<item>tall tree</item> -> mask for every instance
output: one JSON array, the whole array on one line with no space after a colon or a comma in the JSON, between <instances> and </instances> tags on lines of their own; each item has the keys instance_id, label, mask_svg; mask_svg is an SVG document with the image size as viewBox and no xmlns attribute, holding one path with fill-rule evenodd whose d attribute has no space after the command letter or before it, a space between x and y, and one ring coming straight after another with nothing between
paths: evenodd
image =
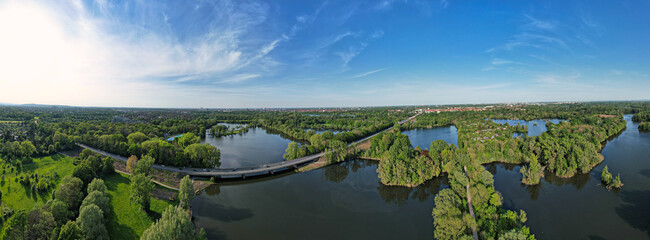
<instances>
[{"instance_id":1,"label":"tall tree","mask_svg":"<svg viewBox=\"0 0 650 240\"><path fill-rule=\"evenodd\" d=\"M97 206L93 204L85 206L80 210L79 216L76 221L78 225L82 232L85 239L96 239L98 240L109 239L108 232L104 223L104 214L102 210Z\"/></svg>"},{"instance_id":2,"label":"tall tree","mask_svg":"<svg viewBox=\"0 0 650 240\"><path fill-rule=\"evenodd\" d=\"M131 155L128 159L126 164L127 170L130 174L133 174L135 170L138 159L137 156L133 155Z\"/></svg>"},{"instance_id":3,"label":"tall tree","mask_svg":"<svg viewBox=\"0 0 650 240\"><path fill-rule=\"evenodd\" d=\"M77 211L84 197L83 186L83 182L78 178L70 176L67 176L62 179L61 183L55 192L55 198L67 204L70 210Z\"/></svg>"},{"instance_id":4,"label":"tall tree","mask_svg":"<svg viewBox=\"0 0 650 240\"><path fill-rule=\"evenodd\" d=\"M187 176L183 177L180 184L179 199L181 203L181 207L184 209L188 209L191 205L191 202L195 194L195 193L192 182L188 174Z\"/></svg>"},{"instance_id":5,"label":"tall tree","mask_svg":"<svg viewBox=\"0 0 650 240\"><path fill-rule=\"evenodd\" d=\"M130 193L130 200L134 203L140 205L145 211L149 211L150 201L150 195L154 188L153 182L151 182L150 178L143 174L136 174L131 176Z\"/></svg>"},{"instance_id":6,"label":"tall tree","mask_svg":"<svg viewBox=\"0 0 650 240\"><path fill-rule=\"evenodd\" d=\"M197 232L195 227L188 215L184 210L169 206L163 213L161 218L150 227L149 229L145 230L141 238L142 240L161 239L190 240L206 239L204 231Z\"/></svg>"}]
</instances>

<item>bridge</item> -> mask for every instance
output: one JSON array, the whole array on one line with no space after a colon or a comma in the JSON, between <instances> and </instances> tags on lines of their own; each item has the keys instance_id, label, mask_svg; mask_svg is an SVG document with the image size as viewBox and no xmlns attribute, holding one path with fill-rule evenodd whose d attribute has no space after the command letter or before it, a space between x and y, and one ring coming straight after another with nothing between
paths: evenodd
<instances>
[{"instance_id":1,"label":"bridge","mask_svg":"<svg viewBox=\"0 0 650 240\"><path fill-rule=\"evenodd\" d=\"M152 168L161 170L181 173L196 177L236 178L246 178L246 176L258 176L271 175L277 172L284 171L292 169L296 169L305 164L315 161L330 151L328 151L291 160L251 167L229 168L202 168L180 167L167 166L158 164L154 164ZM128 161L126 157L106 152L83 144L77 143L77 145L83 148L88 149L99 154L106 156L125 162ZM388 128L362 139L349 144L348 147L364 142L377 135L393 128L392 126ZM417 114L399 122L400 125L410 121L422 113Z\"/></svg>"}]
</instances>

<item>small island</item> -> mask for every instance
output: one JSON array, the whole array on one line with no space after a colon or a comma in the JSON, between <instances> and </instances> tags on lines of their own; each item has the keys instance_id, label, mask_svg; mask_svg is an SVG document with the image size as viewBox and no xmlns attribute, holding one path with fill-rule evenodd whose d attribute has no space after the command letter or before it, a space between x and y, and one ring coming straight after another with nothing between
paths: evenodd
<instances>
[{"instance_id":1,"label":"small island","mask_svg":"<svg viewBox=\"0 0 650 240\"><path fill-rule=\"evenodd\" d=\"M608 167L606 166L605 166L601 174L601 179L602 183L606 186L606 188L610 190L613 189L619 189L624 185L621 181L620 178L620 174L618 174L616 178L612 179L612 174L608 171Z\"/></svg>"}]
</instances>

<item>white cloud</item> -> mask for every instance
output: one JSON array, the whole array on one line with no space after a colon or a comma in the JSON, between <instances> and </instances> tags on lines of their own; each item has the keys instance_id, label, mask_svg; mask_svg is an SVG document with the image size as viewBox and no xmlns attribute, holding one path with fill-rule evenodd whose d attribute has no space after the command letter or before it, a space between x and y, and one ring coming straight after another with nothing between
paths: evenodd
<instances>
[{"instance_id":1,"label":"white cloud","mask_svg":"<svg viewBox=\"0 0 650 240\"><path fill-rule=\"evenodd\" d=\"M0 28L3 34L0 38L0 88L0 101L20 103L39 103L102 106L120 104L124 106L143 106L160 105L143 99L143 95L160 96L149 92L156 91L177 97L193 87L178 88L177 84L209 79L213 75L224 76L222 82L235 83L258 77L259 73L242 73L242 69L252 65L275 64L267 55L278 46L280 39L259 47L244 45L241 39L252 28L264 20L265 10L259 6L246 6L244 13L230 5L220 6L226 20L210 26L205 34L189 36L183 41L136 24L123 22L121 18L111 15L111 2L97 2L100 12L107 15L92 14L80 1L71 1L69 6L11 0L0 3ZM217 92L225 90L217 86L201 85L201 93L208 90ZM195 100L201 94L186 94Z\"/></svg>"},{"instance_id":2,"label":"white cloud","mask_svg":"<svg viewBox=\"0 0 650 240\"><path fill-rule=\"evenodd\" d=\"M377 73L381 72L388 69L389 68L380 68L382 69L378 69L362 73L356 75L351 78L360 78Z\"/></svg>"}]
</instances>

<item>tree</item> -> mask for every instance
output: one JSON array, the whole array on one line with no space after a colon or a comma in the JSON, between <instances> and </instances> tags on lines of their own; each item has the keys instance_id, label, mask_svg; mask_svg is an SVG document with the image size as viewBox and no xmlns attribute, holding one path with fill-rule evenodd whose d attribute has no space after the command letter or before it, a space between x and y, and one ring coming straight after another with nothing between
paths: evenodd
<instances>
[{"instance_id":1,"label":"tree","mask_svg":"<svg viewBox=\"0 0 650 240\"><path fill-rule=\"evenodd\" d=\"M155 162L155 159L148 155L147 155L143 157L138 161L137 162L133 174L138 174L143 173L141 174L149 175L153 166Z\"/></svg>"},{"instance_id":2,"label":"tree","mask_svg":"<svg viewBox=\"0 0 650 240\"><path fill-rule=\"evenodd\" d=\"M100 208L94 204L90 204L81 208L79 216L76 221L76 222L81 230L85 239L95 239L100 240L105 239L109 239L108 232L104 223L104 214Z\"/></svg>"},{"instance_id":3,"label":"tree","mask_svg":"<svg viewBox=\"0 0 650 240\"><path fill-rule=\"evenodd\" d=\"M522 183L530 185L534 185L539 183L541 178L543 174L543 169L541 165L539 163L536 156L532 155L529 162L528 166L523 166L520 171L523 174Z\"/></svg>"},{"instance_id":4,"label":"tree","mask_svg":"<svg viewBox=\"0 0 650 240\"><path fill-rule=\"evenodd\" d=\"M80 179L84 184L88 184L93 179L97 177L97 174L95 170L88 161L82 161L79 165L75 166L72 175L73 176Z\"/></svg>"},{"instance_id":5,"label":"tree","mask_svg":"<svg viewBox=\"0 0 650 240\"><path fill-rule=\"evenodd\" d=\"M614 188L616 188L620 189L623 185L623 184L620 179L620 174L617 175L617 176L612 182L610 186Z\"/></svg>"},{"instance_id":6,"label":"tree","mask_svg":"<svg viewBox=\"0 0 650 240\"><path fill-rule=\"evenodd\" d=\"M26 210L19 210L14 213L4 224L4 229L1 236L3 236L4 240L20 240L25 239L26 235L25 233L27 222L28 214Z\"/></svg>"},{"instance_id":7,"label":"tree","mask_svg":"<svg viewBox=\"0 0 650 240\"><path fill-rule=\"evenodd\" d=\"M199 167L207 167L212 168L220 165L220 151L215 147L211 145L207 144L194 143L190 145L185 148L184 153L189 159L192 166Z\"/></svg>"},{"instance_id":8,"label":"tree","mask_svg":"<svg viewBox=\"0 0 650 240\"><path fill-rule=\"evenodd\" d=\"M94 191L98 191L104 194L108 193L107 192L107 188L103 180L102 179L94 178L91 183L88 184L87 191L89 193Z\"/></svg>"},{"instance_id":9,"label":"tree","mask_svg":"<svg viewBox=\"0 0 650 240\"><path fill-rule=\"evenodd\" d=\"M24 157L29 157L33 155L36 150L36 148L31 141L27 140L24 140L20 145L23 158Z\"/></svg>"},{"instance_id":10,"label":"tree","mask_svg":"<svg viewBox=\"0 0 650 240\"><path fill-rule=\"evenodd\" d=\"M186 133L179 137L178 140L178 145L182 148L184 148L192 144L199 143L200 143L200 138L193 133Z\"/></svg>"},{"instance_id":11,"label":"tree","mask_svg":"<svg viewBox=\"0 0 650 240\"><path fill-rule=\"evenodd\" d=\"M51 213L43 210L39 207L37 207L31 211L28 216L26 235L26 239L47 239L51 236L52 230L56 227L56 223Z\"/></svg>"},{"instance_id":12,"label":"tree","mask_svg":"<svg viewBox=\"0 0 650 240\"><path fill-rule=\"evenodd\" d=\"M436 196L434 200L435 204L432 214L434 221L434 237L441 240L448 239L457 239L466 234L467 227L463 220L463 202L459 196L451 189L442 189Z\"/></svg>"},{"instance_id":13,"label":"tree","mask_svg":"<svg viewBox=\"0 0 650 240\"><path fill-rule=\"evenodd\" d=\"M191 202L195 194L192 181L189 176L190 175L187 175L181 179L180 188L178 196L181 203L181 207L184 209L188 209L191 205Z\"/></svg>"},{"instance_id":14,"label":"tree","mask_svg":"<svg viewBox=\"0 0 650 240\"><path fill-rule=\"evenodd\" d=\"M77 211L84 197L83 188L83 183L78 177L67 176L62 179L61 183L55 192L55 199L59 200L67 204L71 211Z\"/></svg>"},{"instance_id":15,"label":"tree","mask_svg":"<svg viewBox=\"0 0 650 240\"><path fill-rule=\"evenodd\" d=\"M148 136L141 132L136 132L129 134L127 137L129 144L139 144L147 140L148 138Z\"/></svg>"},{"instance_id":16,"label":"tree","mask_svg":"<svg viewBox=\"0 0 650 240\"><path fill-rule=\"evenodd\" d=\"M132 155L128 158L127 163L127 171L131 174L133 174L135 170L138 159L135 155Z\"/></svg>"},{"instance_id":17,"label":"tree","mask_svg":"<svg viewBox=\"0 0 650 240\"><path fill-rule=\"evenodd\" d=\"M105 194L99 191L91 191L86 197L83 201L81 207L82 209L87 206L91 205L95 205L101 209L104 215L104 217L108 217L109 214L111 210L110 208L111 206L109 197Z\"/></svg>"},{"instance_id":18,"label":"tree","mask_svg":"<svg viewBox=\"0 0 650 240\"><path fill-rule=\"evenodd\" d=\"M150 203L150 195L154 188L154 184L151 181L146 175L142 174L136 174L131 176L130 193L130 200L134 203L140 205L144 210L148 211Z\"/></svg>"},{"instance_id":19,"label":"tree","mask_svg":"<svg viewBox=\"0 0 650 240\"><path fill-rule=\"evenodd\" d=\"M64 225L63 226L59 234L58 240L82 240L83 238L83 234L81 230L77 224L73 221L69 221Z\"/></svg>"},{"instance_id":20,"label":"tree","mask_svg":"<svg viewBox=\"0 0 650 240\"><path fill-rule=\"evenodd\" d=\"M49 209L57 224L57 226L61 226L67 222L72 216L71 212L68 209L68 208L67 204L57 199L55 199L48 203Z\"/></svg>"},{"instance_id":21,"label":"tree","mask_svg":"<svg viewBox=\"0 0 650 240\"><path fill-rule=\"evenodd\" d=\"M609 173L608 168L609 167L605 166L602 171L601 176L601 181L607 186L609 186L612 182L612 175L613 174Z\"/></svg>"},{"instance_id":22,"label":"tree","mask_svg":"<svg viewBox=\"0 0 650 240\"><path fill-rule=\"evenodd\" d=\"M153 224L149 229L145 230L141 238L142 240L159 239L193 240L198 239L206 239L203 231L197 233L194 225L190 219L189 216L184 210L169 206L163 213L161 218Z\"/></svg>"},{"instance_id":23,"label":"tree","mask_svg":"<svg viewBox=\"0 0 650 240\"><path fill-rule=\"evenodd\" d=\"M116 172L115 171L113 164L114 164L114 160L112 158L108 157L106 157L103 161L103 165L102 172L103 176L107 176Z\"/></svg>"}]
</instances>

